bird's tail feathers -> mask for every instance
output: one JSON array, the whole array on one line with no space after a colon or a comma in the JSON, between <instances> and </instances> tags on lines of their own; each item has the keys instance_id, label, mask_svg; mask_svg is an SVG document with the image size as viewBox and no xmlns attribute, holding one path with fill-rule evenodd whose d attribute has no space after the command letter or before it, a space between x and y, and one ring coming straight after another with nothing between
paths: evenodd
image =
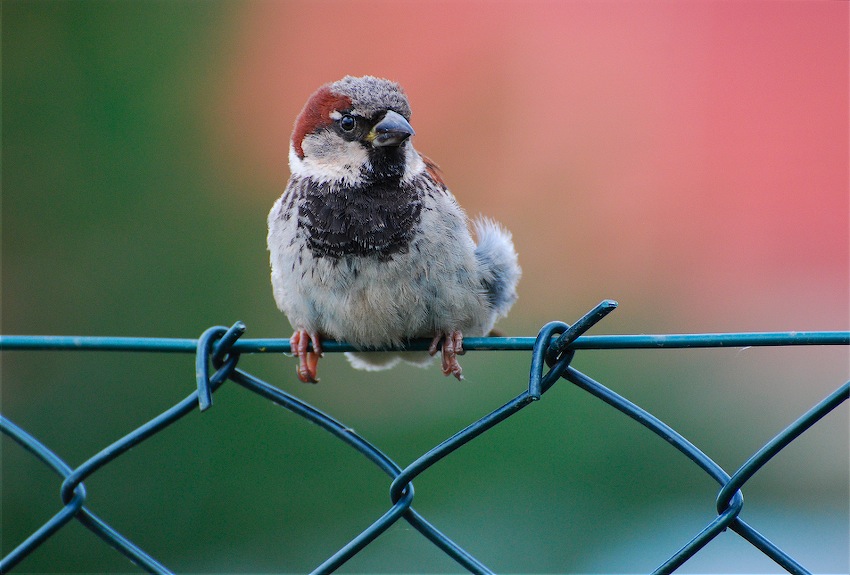
<instances>
[{"instance_id":1,"label":"bird's tail feathers","mask_svg":"<svg viewBox=\"0 0 850 575\"><path fill-rule=\"evenodd\" d=\"M521 269L518 263L518 257L513 244L510 232L495 221L484 216L480 216L472 222L477 238L475 253L478 263L483 290L494 312L492 322L506 315L517 298L516 287L521 275ZM492 329L492 323L487 330Z\"/></svg>"}]
</instances>

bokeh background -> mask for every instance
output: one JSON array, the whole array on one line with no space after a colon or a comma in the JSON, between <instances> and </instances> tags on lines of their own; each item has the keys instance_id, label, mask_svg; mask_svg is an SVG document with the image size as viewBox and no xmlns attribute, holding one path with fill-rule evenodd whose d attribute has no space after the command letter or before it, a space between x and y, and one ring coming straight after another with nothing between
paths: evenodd
<instances>
[{"instance_id":1,"label":"bokeh background","mask_svg":"<svg viewBox=\"0 0 850 575\"><path fill-rule=\"evenodd\" d=\"M288 138L293 119L315 87L348 74L376 74L402 82L412 102L416 146L438 162L458 199L470 214L487 213L512 229L524 270L519 302L501 328L511 335L533 335L548 320L572 321L605 297L621 304L593 333L642 333L848 329L848 4L844 2L522 2L2 1L2 333L196 337L209 326L245 321L249 337L288 337L290 328L271 300L265 244L265 215L286 183ZM415 508L467 550L498 572L648 572L683 545L713 517L716 485L665 443L564 381L538 402L417 478ZM371 464L317 428L234 385L225 385L210 412L192 414L86 480L89 507L168 567L180 572L307 572L330 555L387 509L389 481ZM662 418L730 471L849 376L847 348L579 352L575 365ZM192 392L195 371L192 356L95 353L2 353L2 413L38 437L74 466ZM291 357L245 355L240 366L327 411L381 447L403 466L465 425L516 396L527 385L528 353L468 353L463 384L411 366L377 374L355 373L339 355L324 359L320 386L298 384ZM848 415L844 405L782 453L746 485L745 519L814 572L848 572ZM2 438L2 550L6 553L57 511L60 502L57 477ZM63 529L19 567L22 572L128 572L134 567L78 524ZM455 572L459 568L402 522L346 565L343 572ZM780 569L729 532L684 566L680 572L775 572Z\"/></svg>"}]
</instances>

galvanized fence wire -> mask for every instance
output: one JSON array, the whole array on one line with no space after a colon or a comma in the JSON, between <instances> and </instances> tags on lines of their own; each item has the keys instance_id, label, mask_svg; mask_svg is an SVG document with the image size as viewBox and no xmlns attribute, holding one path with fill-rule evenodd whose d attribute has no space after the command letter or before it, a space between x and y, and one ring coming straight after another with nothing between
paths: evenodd
<instances>
[{"instance_id":1,"label":"galvanized fence wire","mask_svg":"<svg viewBox=\"0 0 850 575\"><path fill-rule=\"evenodd\" d=\"M290 352L288 340L271 339L241 340L246 326L239 321L230 328L212 327L197 340L185 339L42 336L0 336L0 350L82 350L195 353L197 390L169 409L123 437L74 468L21 427L0 414L0 430L61 477L61 509L0 561L0 573L7 573L74 518L148 573L171 573L167 568L85 507L86 494L84 480L134 446L160 432L197 408L203 411L212 407L212 394L228 380L291 411L317 425L358 451L390 477L390 507L385 513L315 569L314 573L332 573L377 538L401 518L472 574L493 572L436 528L412 507L414 496L413 480L445 457L542 397L560 378L569 381L661 437L718 483L720 487L716 500L717 516L653 572L672 573L723 531L729 528L791 574L809 571L742 519L743 485L780 451L850 397L850 382L846 382L769 441L731 475L669 425L570 365L576 350L821 345L850 345L850 332L810 332L585 336L585 332L616 308L617 303L606 299L572 325L553 321L542 328L536 338L467 338L464 343L466 350L532 350L528 388L506 404L465 427L403 468L351 428L299 399L236 367L242 353ZM324 352L351 351L354 347L342 342L326 342ZM413 341L405 349L426 349L427 342Z\"/></svg>"}]
</instances>

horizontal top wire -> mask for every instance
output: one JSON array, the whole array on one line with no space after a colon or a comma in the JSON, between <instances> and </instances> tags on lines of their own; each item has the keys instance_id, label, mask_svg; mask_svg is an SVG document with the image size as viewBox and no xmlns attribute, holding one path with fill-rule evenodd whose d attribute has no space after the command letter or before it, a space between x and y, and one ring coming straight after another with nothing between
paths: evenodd
<instances>
[{"instance_id":1,"label":"horizontal top wire","mask_svg":"<svg viewBox=\"0 0 850 575\"><path fill-rule=\"evenodd\" d=\"M581 336L568 347L575 349L635 349L710 348L724 347L735 348L757 346L850 345L850 331L835 331L805 332L794 331L790 332L756 332L652 335L646 334ZM0 350L73 350L196 353L198 339L91 336L57 336L5 335L0 337ZM464 339L464 349L468 351L490 351L501 350L528 351L534 348L535 337L470 337ZM290 343L288 339L241 339L233 345L232 350L238 353L290 353ZM357 350L353 345L344 342L326 341L322 346L324 352L344 352ZM430 339L409 341L403 349L416 351L429 349Z\"/></svg>"}]
</instances>

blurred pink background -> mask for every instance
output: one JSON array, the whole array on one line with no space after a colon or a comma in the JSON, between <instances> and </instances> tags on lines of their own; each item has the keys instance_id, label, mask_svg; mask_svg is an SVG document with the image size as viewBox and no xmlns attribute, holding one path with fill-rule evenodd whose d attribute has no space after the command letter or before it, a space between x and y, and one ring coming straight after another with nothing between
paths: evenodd
<instances>
[{"instance_id":1,"label":"blurred pink background","mask_svg":"<svg viewBox=\"0 0 850 575\"><path fill-rule=\"evenodd\" d=\"M848 4L843 2L519 2L317 2L260 2L244 4L237 32L229 37L231 60L210 105L215 136L228 169L251 189L283 188L291 123L309 94L321 84L349 74L380 75L401 82L412 100L416 147L439 163L452 190L469 213L487 212L513 230L525 273L518 310L534 317L549 317L554 303L577 314L603 297L613 297L656 327L689 330L848 329ZM667 315L675 317L675 327L664 323Z\"/></svg>"}]
</instances>

